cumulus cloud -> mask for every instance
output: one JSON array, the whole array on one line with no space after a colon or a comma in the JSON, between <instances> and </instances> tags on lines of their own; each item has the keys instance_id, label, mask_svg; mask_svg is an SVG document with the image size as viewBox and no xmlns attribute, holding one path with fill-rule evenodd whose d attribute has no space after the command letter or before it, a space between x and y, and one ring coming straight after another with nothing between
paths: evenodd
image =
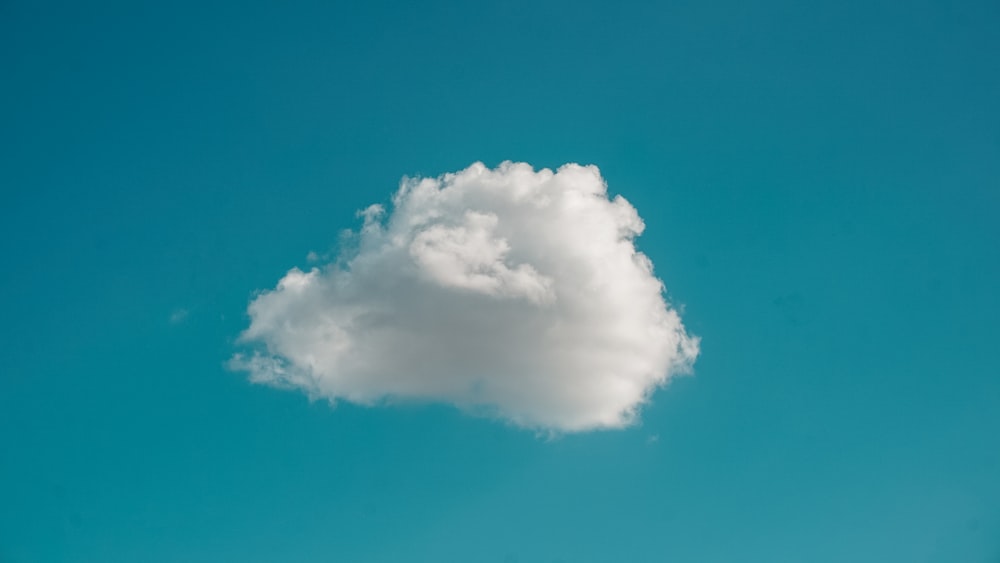
<instances>
[{"instance_id":1,"label":"cumulus cloud","mask_svg":"<svg viewBox=\"0 0 1000 563\"><path fill-rule=\"evenodd\" d=\"M446 402L467 411L501 418L523 427L559 432L623 427L635 422L640 407L673 375L688 371L698 354L698 339L687 334L676 311L667 304L650 260L635 248L634 240L645 228L636 210L622 196L611 197L597 167L572 164L536 171L528 164L506 162L491 170L479 162L464 170L436 178L404 179L389 209L374 204L358 214L364 225L348 237L350 251L336 262L304 271L293 267L272 290L260 292L247 307L251 322L240 339L256 349L232 357L231 367L249 372L250 381L306 391L312 397L370 405L403 400Z\"/></svg>"}]
</instances>

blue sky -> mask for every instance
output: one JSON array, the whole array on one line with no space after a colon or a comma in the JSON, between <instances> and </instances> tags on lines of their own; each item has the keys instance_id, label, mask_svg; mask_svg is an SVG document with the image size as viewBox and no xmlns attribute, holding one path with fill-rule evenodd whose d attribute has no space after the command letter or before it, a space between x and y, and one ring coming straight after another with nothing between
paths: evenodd
<instances>
[{"instance_id":1,"label":"blue sky","mask_svg":"<svg viewBox=\"0 0 1000 563\"><path fill-rule=\"evenodd\" d=\"M996 350L1000 276L1000 46L996 3L785 2L393 4L107 3L87 5L13 1L0 4L0 131L0 225L3 365L0 371L0 562L400 561L995 562L1000 555L1000 376ZM252 298L314 252L334 250L341 232L361 225L355 211L390 198L403 175L440 175L481 161L492 167L509 159L549 168L572 162L598 165L612 193L625 195L647 224L635 245L652 260L688 330L703 339L694 371L655 393L635 427L546 437L440 404L365 408L250 384L244 373L227 370Z\"/></svg>"}]
</instances>

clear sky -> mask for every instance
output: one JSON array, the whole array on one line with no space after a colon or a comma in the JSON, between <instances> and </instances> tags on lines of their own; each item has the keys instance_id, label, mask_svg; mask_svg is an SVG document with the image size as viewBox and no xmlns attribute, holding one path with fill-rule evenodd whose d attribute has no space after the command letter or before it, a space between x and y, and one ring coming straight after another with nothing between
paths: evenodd
<instances>
[{"instance_id":1,"label":"clear sky","mask_svg":"<svg viewBox=\"0 0 1000 563\"><path fill-rule=\"evenodd\" d=\"M613 562L995 562L1000 560L1000 299L1000 6L995 2L546 2L78 3L8 0L0 4L0 312L0 562ZM358 210L389 200L404 175L436 176L481 161L491 168L508 159L551 168L570 162L598 165L611 193L624 195L647 223L635 245L651 259L688 331L702 340L694 371L655 392L635 426L550 437L445 405L362 407L250 383L245 373L226 368L250 322L246 306L295 266L308 269L307 252L335 252L342 230L359 228Z\"/></svg>"}]
</instances>

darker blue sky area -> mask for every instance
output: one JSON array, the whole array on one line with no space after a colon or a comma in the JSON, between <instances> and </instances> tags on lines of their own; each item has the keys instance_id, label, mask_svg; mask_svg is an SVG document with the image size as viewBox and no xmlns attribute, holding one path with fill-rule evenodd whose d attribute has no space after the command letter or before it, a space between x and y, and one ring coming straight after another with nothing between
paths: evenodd
<instances>
[{"instance_id":1,"label":"darker blue sky area","mask_svg":"<svg viewBox=\"0 0 1000 563\"><path fill-rule=\"evenodd\" d=\"M548 562L982 562L1000 561L1000 362L997 358L1000 269L1000 9L995 2L696 2L298 3L58 3L12 1L0 3L0 312L0 562ZM690 331L703 339L695 373L656 393L635 428L547 439L441 406L338 407L257 385L225 369L252 297L313 251L329 251L366 205L387 201L403 175L433 175L508 159L552 167L569 161L599 165L613 192L626 196L648 225L637 246L650 256Z\"/></svg>"}]
</instances>

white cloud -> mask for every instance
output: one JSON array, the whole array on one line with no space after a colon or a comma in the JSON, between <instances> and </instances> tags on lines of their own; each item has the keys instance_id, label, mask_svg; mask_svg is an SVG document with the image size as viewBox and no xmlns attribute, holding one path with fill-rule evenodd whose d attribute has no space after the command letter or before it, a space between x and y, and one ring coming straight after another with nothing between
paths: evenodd
<instances>
[{"instance_id":1,"label":"white cloud","mask_svg":"<svg viewBox=\"0 0 1000 563\"><path fill-rule=\"evenodd\" d=\"M623 197L608 198L606 186L597 167L568 164L556 170L534 170L529 164L505 162L492 171L480 163L438 178L404 179L389 212L376 204L359 213L365 223L349 242L357 246L347 259L305 272L293 267L273 290L260 293L248 306L251 323L240 339L258 345L255 352L233 356L232 367L250 372L251 381L304 390L312 397L366 404L405 400L445 402L469 411L502 418L523 427L562 432L623 427L635 421L639 407L673 375L688 370L698 354L698 339L687 335L677 312L668 306L649 259L634 248L633 240L645 227L635 209Z\"/></svg>"}]
</instances>

